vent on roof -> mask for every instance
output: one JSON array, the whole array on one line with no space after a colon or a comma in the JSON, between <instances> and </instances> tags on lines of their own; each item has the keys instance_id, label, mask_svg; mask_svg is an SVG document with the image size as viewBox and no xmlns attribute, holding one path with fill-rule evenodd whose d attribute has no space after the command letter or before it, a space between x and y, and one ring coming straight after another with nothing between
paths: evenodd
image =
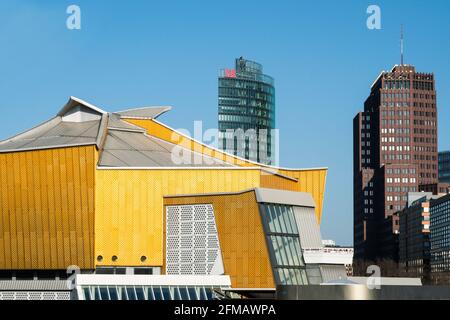
<instances>
[{"instance_id":1,"label":"vent on roof","mask_svg":"<svg viewBox=\"0 0 450 320\"><path fill-rule=\"evenodd\" d=\"M81 105L80 105L71 109L66 113L62 116L62 121L67 122L79 122L96 121L101 119L101 114L92 109L86 107Z\"/></svg>"}]
</instances>

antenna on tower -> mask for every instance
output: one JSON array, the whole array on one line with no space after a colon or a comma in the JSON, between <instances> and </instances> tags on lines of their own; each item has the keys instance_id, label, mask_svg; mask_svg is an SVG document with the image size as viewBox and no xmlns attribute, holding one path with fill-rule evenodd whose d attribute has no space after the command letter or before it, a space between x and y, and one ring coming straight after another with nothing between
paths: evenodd
<instances>
[{"instance_id":1,"label":"antenna on tower","mask_svg":"<svg viewBox=\"0 0 450 320\"><path fill-rule=\"evenodd\" d=\"M401 48L401 64L403 67L404 63L404 39L403 24L401 26L400 44Z\"/></svg>"}]
</instances>

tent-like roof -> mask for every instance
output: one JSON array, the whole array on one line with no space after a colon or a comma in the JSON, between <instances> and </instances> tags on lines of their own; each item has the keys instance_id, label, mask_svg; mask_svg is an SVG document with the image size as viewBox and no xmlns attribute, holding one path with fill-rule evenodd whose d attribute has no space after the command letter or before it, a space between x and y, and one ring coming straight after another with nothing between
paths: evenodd
<instances>
[{"instance_id":1,"label":"tent-like roof","mask_svg":"<svg viewBox=\"0 0 450 320\"><path fill-rule=\"evenodd\" d=\"M98 165L102 167L202 167L212 167L233 166L222 161L193 151L160 139L147 134L145 129L123 120L124 119L154 119L171 109L171 107L149 107L127 110L113 113L109 113L87 102L75 97L70 97L70 99L54 118L32 129L4 141L0 141L0 153L15 152L88 145L96 145L100 151L100 160Z\"/></svg>"},{"instance_id":2,"label":"tent-like roof","mask_svg":"<svg viewBox=\"0 0 450 320\"><path fill-rule=\"evenodd\" d=\"M141 132L117 130L113 130L109 129L105 142L99 164L102 167L199 167L230 167L233 166L217 159L191 151L191 150L176 145Z\"/></svg>"},{"instance_id":3,"label":"tent-like roof","mask_svg":"<svg viewBox=\"0 0 450 320\"><path fill-rule=\"evenodd\" d=\"M95 120L82 122L78 123L74 122L64 122L61 117L56 117L42 124L29 131L4 141L0 142L0 153L7 152L32 150L74 146L91 145L96 144L100 126L101 120Z\"/></svg>"}]
</instances>

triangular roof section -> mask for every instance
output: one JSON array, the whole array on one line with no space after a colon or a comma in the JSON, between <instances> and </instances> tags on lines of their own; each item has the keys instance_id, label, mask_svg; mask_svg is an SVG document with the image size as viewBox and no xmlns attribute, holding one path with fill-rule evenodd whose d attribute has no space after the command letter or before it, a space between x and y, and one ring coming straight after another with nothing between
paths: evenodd
<instances>
[{"instance_id":1,"label":"triangular roof section","mask_svg":"<svg viewBox=\"0 0 450 320\"><path fill-rule=\"evenodd\" d=\"M173 108L170 106L154 106L150 107L146 107L129 109L121 111L115 112L115 114L119 114L122 119L139 119L146 120L155 119L162 115L163 114L171 110Z\"/></svg>"},{"instance_id":2,"label":"triangular roof section","mask_svg":"<svg viewBox=\"0 0 450 320\"><path fill-rule=\"evenodd\" d=\"M79 98L72 96L71 96L65 106L61 109L57 115L58 116L63 117L73 109L81 106L89 109L101 115L103 115L107 114L107 112L94 105L87 102Z\"/></svg>"},{"instance_id":3,"label":"triangular roof section","mask_svg":"<svg viewBox=\"0 0 450 320\"><path fill-rule=\"evenodd\" d=\"M100 138L103 133L103 127L106 120L107 113L99 108L76 97L70 97L68 101L55 117L31 129L0 142L0 153L8 152L29 151L55 148L81 146L94 145L99 145Z\"/></svg>"}]
</instances>

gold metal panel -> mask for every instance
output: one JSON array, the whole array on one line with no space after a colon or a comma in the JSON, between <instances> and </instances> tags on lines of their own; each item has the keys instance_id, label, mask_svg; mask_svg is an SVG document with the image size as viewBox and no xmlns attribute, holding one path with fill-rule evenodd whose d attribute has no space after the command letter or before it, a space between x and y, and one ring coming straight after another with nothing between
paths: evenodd
<instances>
[{"instance_id":1,"label":"gold metal panel","mask_svg":"<svg viewBox=\"0 0 450 320\"><path fill-rule=\"evenodd\" d=\"M79 147L18 152L0 154L0 256L0 269L64 269L71 265L77 265L84 269L93 269L94 224L94 176L97 153L95 146Z\"/></svg>"},{"instance_id":2,"label":"gold metal panel","mask_svg":"<svg viewBox=\"0 0 450 320\"><path fill-rule=\"evenodd\" d=\"M96 265L139 266L163 266L163 195L210 193L217 192L234 192L260 186L260 174L258 170L191 169L135 170L96 170L96 208L95 231L96 236L95 249L95 256L104 256L103 262L96 261ZM112 256L118 256L117 262L112 261ZM141 256L146 256L147 260L142 263Z\"/></svg>"}]
</instances>

